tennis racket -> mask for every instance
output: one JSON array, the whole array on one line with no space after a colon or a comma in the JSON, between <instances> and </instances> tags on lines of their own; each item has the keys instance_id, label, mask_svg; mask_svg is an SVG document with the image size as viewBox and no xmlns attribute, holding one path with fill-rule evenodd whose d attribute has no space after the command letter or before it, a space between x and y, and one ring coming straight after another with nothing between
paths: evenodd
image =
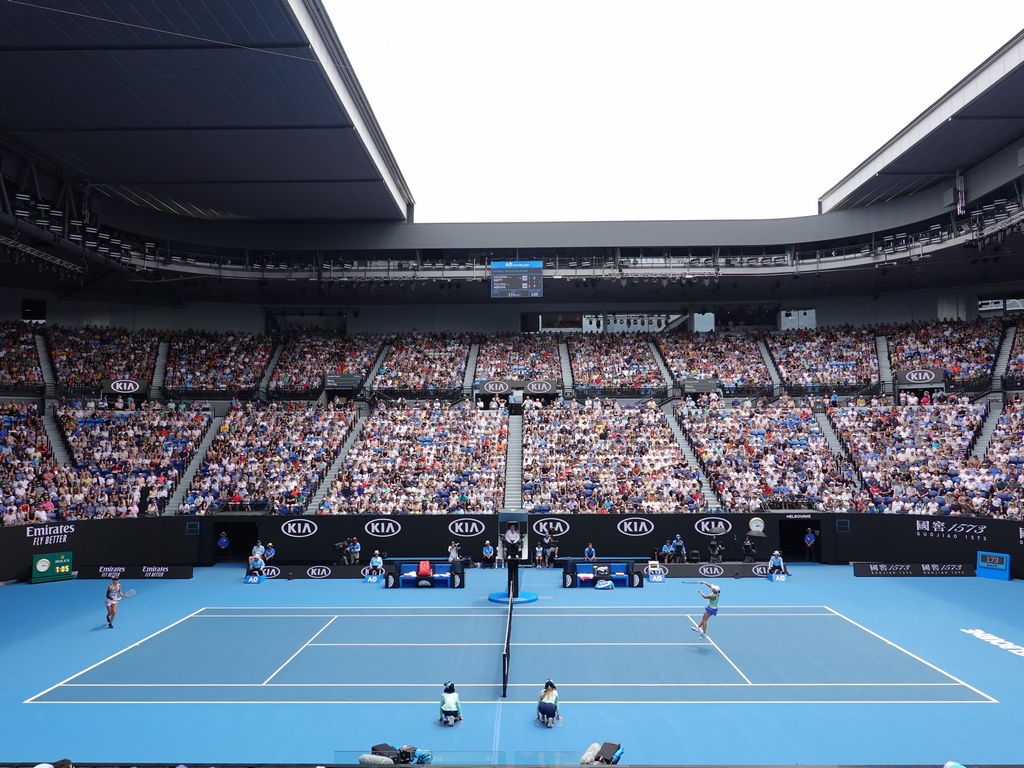
<instances>
[{"instance_id":1,"label":"tennis racket","mask_svg":"<svg viewBox=\"0 0 1024 768\"><path fill-rule=\"evenodd\" d=\"M129 589L125 591L124 592L122 596L124 598L129 598L133 597L136 593L136 589Z\"/></svg>"}]
</instances>

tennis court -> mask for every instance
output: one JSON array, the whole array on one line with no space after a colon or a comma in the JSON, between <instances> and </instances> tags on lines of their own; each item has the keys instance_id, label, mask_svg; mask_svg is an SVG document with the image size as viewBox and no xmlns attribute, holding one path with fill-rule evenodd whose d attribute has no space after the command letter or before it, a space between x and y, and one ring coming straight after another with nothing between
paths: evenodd
<instances>
[{"instance_id":1,"label":"tennis court","mask_svg":"<svg viewBox=\"0 0 1024 768\"><path fill-rule=\"evenodd\" d=\"M500 697L507 608L485 599L502 582L503 572L470 571L466 590L389 590L356 582L275 582L245 587L229 567L200 571L192 582L141 584L138 596L124 605L115 630L99 629L97 581L0 590L4 608L23 601L33 626L46 624L40 602L66 606L68 621L48 624L53 664L18 664L18 641L3 642L2 662L20 699L4 694L5 723L0 725L3 759L34 760L56 756L32 750L28 733L61 721L56 739L74 760L90 760L90 748L110 759L144 762L334 761L357 756L379 741L410 743L433 751L437 763L562 764L595 741L618 740L627 748L622 763L871 763L1018 763L1024 747L1014 726L1021 706L1024 660L960 630L978 628L1013 641L1024 639L1020 612L997 609L1022 595L1016 582L854 579L847 567L806 566L784 585L758 580L724 580L721 612L710 621L707 640L692 631L703 611L694 587L672 580L640 590L562 590L556 571L524 571L523 584L542 598L512 612L508 697ZM533 719L537 694L548 676L558 684L564 718L555 729L537 728ZM436 724L441 683L455 681L467 718L453 730ZM111 716L124 725L111 754L101 727ZM188 739L167 737L166 723L186 724ZM91 619L77 616L88 599Z\"/></svg>"}]
</instances>

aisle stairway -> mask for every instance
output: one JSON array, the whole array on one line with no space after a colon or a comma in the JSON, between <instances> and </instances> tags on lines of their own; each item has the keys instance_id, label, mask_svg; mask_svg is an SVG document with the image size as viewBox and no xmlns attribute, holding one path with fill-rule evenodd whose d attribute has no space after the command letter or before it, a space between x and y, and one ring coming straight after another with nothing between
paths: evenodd
<instances>
[{"instance_id":1,"label":"aisle stairway","mask_svg":"<svg viewBox=\"0 0 1024 768\"><path fill-rule=\"evenodd\" d=\"M979 430L978 436L971 454L972 458L982 459L986 454L1003 408L1002 395L990 395L988 399L989 411Z\"/></svg>"},{"instance_id":2,"label":"aisle stairway","mask_svg":"<svg viewBox=\"0 0 1024 768\"><path fill-rule=\"evenodd\" d=\"M259 385L259 394L262 400L266 400L268 395L268 388L274 371L284 349L284 343L278 344L270 360L265 373Z\"/></svg>"},{"instance_id":3,"label":"aisle stairway","mask_svg":"<svg viewBox=\"0 0 1024 768\"><path fill-rule=\"evenodd\" d=\"M62 466L66 463L70 461L70 455L66 443L65 443L56 419L52 412L52 408L47 408L42 419L43 423L53 454L55 463Z\"/></svg>"},{"instance_id":4,"label":"aisle stairway","mask_svg":"<svg viewBox=\"0 0 1024 768\"><path fill-rule=\"evenodd\" d=\"M892 396L895 392L894 382L890 365L888 343L885 336L875 336L876 353L878 357L879 373L882 394Z\"/></svg>"},{"instance_id":5,"label":"aisle stairway","mask_svg":"<svg viewBox=\"0 0 1024 768\"><path fill-rule=\"evenodd\" d=\"M35 343L37 351L41 373L45 387L43 395L47 398L54 398L56 395L56 383L51 359L48 348L46 344L45 334L38 332L35 336Z\"/></svg>"},{"instance_id":6,"label":"aisle stairway","mask_svg":"<svg viewBox=\"0 0 1024 768\"><path fill-rule=\"evenodd\" d=\"M308 515L316 513L320 505L327 496L337 477L344 465L345 460L352 447L359 437L369 414L369 404L364 402L358 402L356 418L336 458L328 468L318 489L310 499L304 512Z\"/></svg>"},{"instance_id":7,"label":"aisle stairway","mask_svg":"<svg viewBox=\"0 0 1024 768\"><path fill-rule=\"evenodd\" d=\"M1014 341L1016 337L1017 327L1012 325L1007 327L1005 333L993 370L992 391L1001 392L1003 388L1002 378L1005 374L1008 361L1013 348Z\"/></svg>"},{"instance_id":8,"label":"aisle stairway","mask_svg":"<svg viewBox=\"0 0 1024 768\"><path fill-rule=\"evenodd\" d=\"M655 342L649 342L651 352L657 364L666 387L671 390L675 387L672 375L665 362L662 355Z\"/></svg>"},{"instance_id":9,"label":"aisle stairway","mask_svg":"<svg viewBox=\"0 0 1024 768\"><path fill-rule=\"evenodd\" d=\"M773 397L778 396L782 394L782 382L781 377L777 368L764 341L759 339L757 344L761 357L769 372L772 381Z\"/></svg>"},{"instance_id":10,"label":"aisle stairway","mask_svg":"<svg viewBox=\"0 0 1024 768\"><path fill-rule=\"evenodd\" d=\"M209 427L192 459L180 476L178 484L164 509L163 515L174 515L179 505L184 498L196 474L201 467L204 458L215 437L219 432L225 416L214 416Z\"/></svg>"},{"instance_id":11,"label":"aisle stairway","mask_svg":"<svg viewBox=\"0 0 1024 768\"><path fill-rule=\"evenodd\" d=\"M369 399L370 393L373 387L373 384L380 369L382 363L390 349L391 344L382 344L381 350L369 372L360 394L365 399Z\"/></svg>"},{"instance_id":12,"label":"aisle stairway","mask_svg":"<svg viewBox=\"0 0 1024 768\"><path fill-rule=\"evenodd\" d=\"M668 424L690 469L698 470L701 474L701 489L707 502L707 511L721 511L721 505L711 486L709 481L689 443L674 413L674 401L663 404L662 409L665 414Z\"/></svg>"},{"instance_id":13,"label":"aisle stairway","mask_svg":"<svg viewBox=\"0 0 1024 768\"><path fill-rule=\"evenodd\" d=\"M511 415L509 419L506 462L504 510L509 511L519 511L522 507L522 477L523 455L522 447L523 439L523 417L519 415Z\"/></svg>"},{"instance_id":14,"label":"aisle stairway","mask_svg":"<svg viewBox=\"0 0 1024 768\"><path fill-rule=\"evenodd\" d=\"M150 389L152 396L159 397L166 377L166 371L169 353L169 342L165 341L161 341L159 345L158 355L156 361L153 378Z\"/></svg>"},{"instance_id":15,"label":"aisle stairway","mask_svg":"<svg viewBox=\"0 0 1024 768\"><path fill-rule=\"evenodd\" d=\"M572 397L574 394L574 382L570 357L567 342L559 342L559 349L562 377L562 389L565 397Z\"/></svg>"},{"instance_id":16,"label":"aisle stairway","mask_svg":"<svg viewBox=\"0 0 1024 768\"><path fill-rule=\"evenodd\" d=\"M479 350L479 343L472 343L469 352L463 382L463 395L467 397L472 397L475 378L476 363Z\"/></svg>"}]
</instances>

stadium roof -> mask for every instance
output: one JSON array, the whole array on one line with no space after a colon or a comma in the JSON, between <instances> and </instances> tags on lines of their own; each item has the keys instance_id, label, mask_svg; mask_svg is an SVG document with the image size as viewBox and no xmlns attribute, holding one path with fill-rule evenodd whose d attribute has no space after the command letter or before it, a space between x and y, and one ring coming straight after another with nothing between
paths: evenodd
<instances>
[{"instance_id":1,"label":"stadium roof","mask_svg":"<svg viewBox=\"0 0 1024 768\"><path fill-rule=\"evenodd\" d=\"M1023 30L955 86L940 99L819 199L819 211L825 213L866 206L910 195L943 182L952 182L957 171L971 169L1024 136L1024 34ZM885 110L885 104L872 105L856 119L870 120L871 110Z\"/></svg>"},{"instance_id":2,"label":"stadium roof","mask_svg":"<svg viewBox=\"0 0 1024 768\"><path fill-rule=\"evenodd\" d=\"M322 219L340 221L400 221L410 218L414 201L320 0L241 0L212 4L194 0L62 0L10 0L0 3L0 135L91 185L92 189L146 209L203 219Z\"/></svg>"}]
</instances>

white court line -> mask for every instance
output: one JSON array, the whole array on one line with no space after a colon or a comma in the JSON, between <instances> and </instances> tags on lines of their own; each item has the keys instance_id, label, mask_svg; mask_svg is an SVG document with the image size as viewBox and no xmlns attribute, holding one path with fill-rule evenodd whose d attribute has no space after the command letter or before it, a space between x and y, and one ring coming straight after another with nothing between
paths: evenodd
<instances>
[{"instance_id":1,"label":"white court line","mask_svg":"<svg viewBox=\"0 0 1024 768\"><path fill-rule=\"evenodd\" d=\"M470 647L503 647L505 643L310 643L310 647ZM705 645L699 642L573 642L571 647L588 646L694 646ZM514 646L557 647L564 647L566 643L551 642L535 643L525 642L516 642Z\"/></svg>"},{"instance_id":2,"label":"white court line","mask_svg":"<svg viewBox=\"0 0 1024 768\"><path fill-rule=\"evenodd\" d=\"M421 613L408 614L388 613L370 614L203 614L193 617L202 619L267 618L324 618L329 617L347 619L376 619L438 617L466 619L489 618L506 618L506 614L489 613L472 615L468 614L438 613L429 614ZM602 617L623 618L623 613L566 613L560 614L546 613L544 614L515 614L516 620L532 618L548 619L558 617L575 618L595 618ZM809 616L835 618L833 613L721 613L717 615L729 618L756 617L778 617ZM668 618L690 618L701 613L695 608L695 613L658 613L628 614L629 618L645 617Z\"/></svg>"},{"instance_id":3,"label":"white court line","mask_svg":"<svg viewBox=\"0 0 1024 768\"><path fill-rule=\"evenodd\" d=\"M962 684L954 682L933 683L568 683L562 682L563 687L635 687L697 687L701 688L732 687L748 688L753 687L767 688L782 687L962 687ZM366 683L214 683L68 683L61 687L98 688L140 688L153 687L157 688L222 687L236 688L241 687L287 687L302 688L325 687L366 687ZM436 687L437 683L373 683L373 687ZM458 687L497 687L501 683L460 683ZM537 683L509 683L509 687L537 688Z\"/></svg>"},{"instance_id":4,"label":"white court line","mask_svg":"<svg viewBox=\"0 0 1024 768\"><path fill-rule=\"evenodd\" d=\"M316 634L301 647L269 677L264 681L263 685L265 685L296 657L303 650L317 637L333 623L337 617L332 617Z\"/></svg>"},{"instance_id":5,"label":"white court line","mask_svg":"<svg viewBox=\"0 0 1024 768\"><path fill-rule=\"evenodd\" d=\"M142 643L195 616L200 611L196 611L157 631L137 642L125 648L90 666L26 700L22 703L34 703L35 699L61 686L112 659L138 646Z\"/></svg>"},{"instance_id":6,"label":"white court line","mask_svg":"<svg viewBox=\"0 0 1024 768\"><path fill-rule=\"evenodd\" d=\"M878 705L897 704L901 705L970 704L980 704L999 703L994 701L965 700L742 700L604 700L573 702L571 706L606 705L651 705L655 706L674 705L763 705L767 704L832 705ZM55 701L35 701L31 703L42 705L161 705L313 705L385 705L390 706L401 705L412 706L437 705L437 700L410 701L406 699L393 701L377 700L339 700L335 701L271 700L262 699L245 701L215 701L173 700L152 701L136 700ZM528 701L504 701L505 705L525 705L536 707L536 700ZM482 705L495 704L494 700L464 701L468 705Z\"/></svg>"},{"instance_id":7,"label":"white court line","mask_svg":"<svg viewBox=\"0 0 1024 768\"><path fill-rule=\"evenodd\" d=\"M747 677L738 667L721 649L713 640L705 634L704 638L711 643L722 656L746 682L748 685L752 685L751 681ZM695 627L698 623L694 621L691 615L690 620Z\"/></svg>"},{"instance_id":8,"label":"white court line","mask_svg":"<svg viewBox=\"0 0 1024 768\"><path fill-rule=\"evenodd\" d=\"M860 624L827 606L823 606L848 622L879 639L891 646L949 678L984 697L993 703L998 703L997 700L938 667L885 638Z\"/></svg>"},{"instance_id":9,"label":"white court line","mask_svg":"<svg viewBox=\"0 0 1024 768\"><path fill-rule=\"evenodd\" d=\"M376 610L383 607L394 609L416 609L423 610L443 608L454 610L478 610L482 607L494 607L506 612L507 607L489 603L487 606L451 606L421 605L402 605L394 606L383 604L375 606L237 606L208 606L199 610ZM743 608L769 609L774 608L824 608L830 610L825 605L729 605L730 609ZM637 610L659 608L671 609L676 608L703 608L702 604L686 604L684 605L642 606L631 605L615 606L624 610ZM591 608L594 606L574 606L540 605L531 603L518 607L533 609L555 609L564 610L578 608L582 610Z\"/></svg>"}]
</instances>

